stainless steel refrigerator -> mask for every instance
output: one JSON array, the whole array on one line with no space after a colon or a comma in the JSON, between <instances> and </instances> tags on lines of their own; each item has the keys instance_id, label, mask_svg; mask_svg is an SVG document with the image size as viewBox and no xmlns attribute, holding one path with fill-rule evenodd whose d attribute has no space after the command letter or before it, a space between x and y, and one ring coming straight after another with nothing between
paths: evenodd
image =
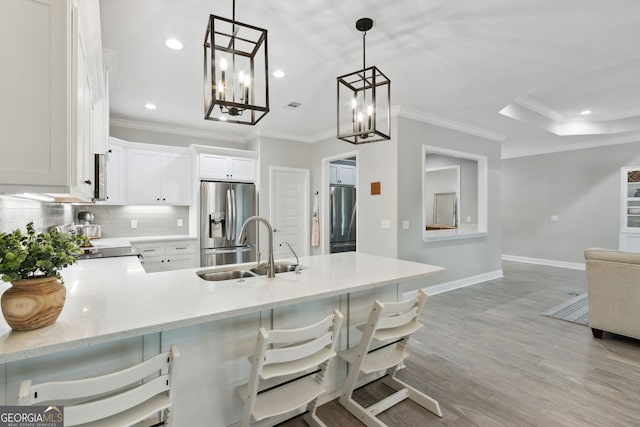
<instances>
[{"instance_id":1,"label":"stainless steel refrigerator","mask_svg":"<svg viewBox=\"0 0 640 427\"><path fill-rule=\"evenodd\" d=\"M247 218L256 214L256 191L255 184L202 181L200 192L200 227L201 267L228 264L256 261L256 227L254 223L249 227L246 240L242 245L237 241L242 225Z\"/></svg>"},{"instance_id":2,"label":"stainless steel refrigerator","mask_svg":"<svg viewBox=\"0 0 640 427\"><path fill-rule=\"evenodd\" d=\"M330 253L356 251L356 188L349 186L330 186Z\"/></svg>"}]
</instances>

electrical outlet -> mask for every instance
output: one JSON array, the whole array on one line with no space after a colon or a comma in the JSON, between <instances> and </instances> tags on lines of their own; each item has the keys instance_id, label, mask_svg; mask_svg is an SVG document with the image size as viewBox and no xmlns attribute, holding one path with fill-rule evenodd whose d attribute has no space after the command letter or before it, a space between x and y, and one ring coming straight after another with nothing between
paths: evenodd
<instances>
[{"instance_id":1,"label":"electrical outlet","mask_svg":"<svg viewBox=\"0 0 640 427\"><path fill-rule=\"evenodd\" d=\"M557 215L552 215L551 217L551 221L554 222L560 221L559 220L559 216Z\"/></svg>"},{"instance_id":2,"label":"electrical outlet","mask_svg":"<svg viewBox=\"0 0 640 427\"><path fill-rule=\"evenodd\" d=\"M138 225L138 223L136 219L132 219L131 222L131 227L132 229L136 229Z\"/></svg>"},{"instance_id":3,"label":"electrical outlet","mask_svg":"<svg viewBox=\"0 0 640 427\"><path fill-rule=\"evenodd\" d=\"M177 219L177 227L183 227L183 220L184 219L181 218Z\"/></svg>"},{"instance_id":4,"label":"electrical outlet","mask_svg":"<svg viewBox=\"0 0 640 427\"><path fill-rule=\"evenodd\" d=\"M466 219L466 223L471 223L471 216L467 216Z\"/></svg>"},{"instance_id":5,"label":"electrical outlet","mask_svg":"<svg viewBox=\"0 0 640 427\"><path fill-rule=\"evenodd\" d=\"M404 230L408 230L410 227L410 221L408 220L403 220L403 221L402 225Z\"/></svg>"},{"instance_id":6,"label":"electrical outlet","mask_svg":"<svg viewBox=\"0 0 640 427\"><path fill-rule=\"evenodd\" d=\"M391 227L391 225L390 220L381 220L381 228L384 229L390 229Z\"/></svg>"}]
</instances>

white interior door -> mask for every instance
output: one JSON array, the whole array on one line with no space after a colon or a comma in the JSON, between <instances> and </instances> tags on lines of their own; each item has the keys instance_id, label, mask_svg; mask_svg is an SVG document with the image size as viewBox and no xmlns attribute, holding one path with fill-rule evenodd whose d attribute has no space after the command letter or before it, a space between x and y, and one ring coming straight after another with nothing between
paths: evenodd
<instances>
[{"instance_id":1,"label":"white interior door","mask_svg":"<svg viewBox=\"0 0 640 427\"><path fill-rule=\"evenodd\" d=\"M279 247L284 240L290 244L298 256L306 256L309 252L310 224L309 201L309 170L277 167L270 167L270 218L274 231L274 259L291 258L292 254L287 246Z\"/></svg>"}]
</instances>

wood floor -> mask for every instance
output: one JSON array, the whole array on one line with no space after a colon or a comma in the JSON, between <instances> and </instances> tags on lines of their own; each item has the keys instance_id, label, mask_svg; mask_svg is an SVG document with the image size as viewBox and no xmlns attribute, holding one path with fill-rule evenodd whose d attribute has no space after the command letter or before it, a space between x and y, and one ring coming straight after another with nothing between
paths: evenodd
<instances>
[{"instance_id":1,"label":"wood floor","mask_svg":"<svg viewBox=\"0 0 640 427\"><path fill-rule=\"evenodd\" d=\"M428 299L421 320L426 325L413 335L406 367L398 376L439 401L444 417L439 418L409 401L404 401L378 417L390 426L454 426L458 427L481 426L592 426L596 427L640 426L640 341L606 333L602 340L593 339L589 327L547 317L539 314L585 290L585 272L581 271L511 262L503 262L504 278L433 296ZM318 408L318 415L329 426L363 426L334 400ZM390 393L389 389L378 382L359 389L356 400L365 405ZM307 425L298 417L280 425L290 427Z\"/></svg>"}]
</instances>

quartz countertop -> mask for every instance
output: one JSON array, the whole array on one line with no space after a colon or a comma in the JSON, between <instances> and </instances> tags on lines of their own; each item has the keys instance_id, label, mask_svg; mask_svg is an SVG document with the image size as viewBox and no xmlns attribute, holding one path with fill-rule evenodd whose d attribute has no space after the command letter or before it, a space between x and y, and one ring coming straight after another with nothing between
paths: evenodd
<instances>
[{"instance_id":1,"label":"quartz countertop","mask_svg":"<svg viewBox=\"0 0 640 427\"><path fill-rule=\"evenodd\" d=\"M160 236L145 236L123 237L113 237L94 239L91 241L93 246L98 247L126 247L131 246L132 243L150 243L164 241L192 240L196 240L197 236L183 235L162 235Z\"/></svg>"},{"instance_id":2,"label":"quartz countertop","mask_svg":"<svg viewBox=\"0 0 640 427\"><path fill-rule=\"evenodd\" d=\"M223 269L230 266L189 269L154 273L145 273L137 257L128 257L82 260L62 271L67 291L65 306L59 318L53 325L33 331L16 332L11 330L4 320L0 319L0 363L63 351L90 345L192 325L302 302L334 296L400 282L423 278L444 271L442 267L353 252L301 257L300 264L305 267L299 275L293 272L277 274L275 278L257 277L209 283L195 274L200 270ZM4 291L10 284L0 282L0 293Z\"/></svg>"}]
</instances>

